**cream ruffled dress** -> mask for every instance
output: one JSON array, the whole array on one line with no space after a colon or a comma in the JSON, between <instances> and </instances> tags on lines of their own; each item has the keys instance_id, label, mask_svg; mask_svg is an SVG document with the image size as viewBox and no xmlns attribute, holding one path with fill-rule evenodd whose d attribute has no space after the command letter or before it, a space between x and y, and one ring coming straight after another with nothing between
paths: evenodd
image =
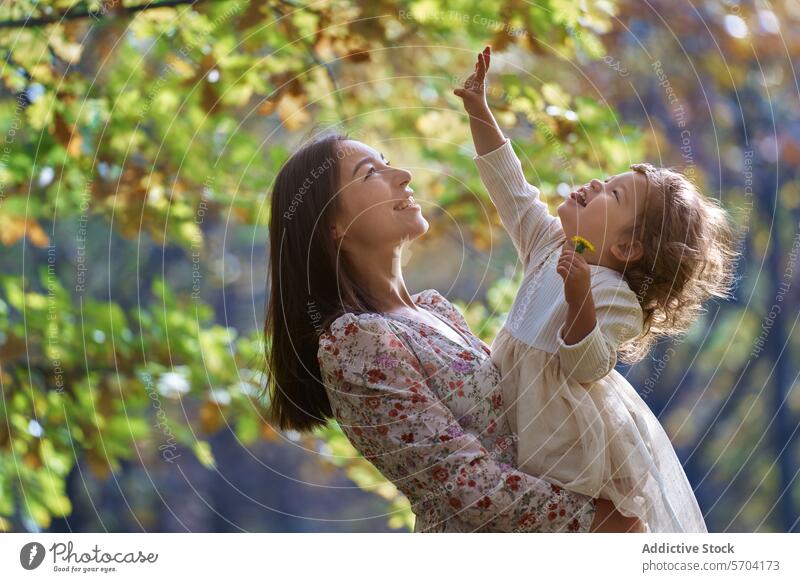
<instances>
[{"instance_id":1,"label":"cream ruffled dress","mask_svg":"<svg viewBox=\"0 0 800 582\"><path fill-rule=\"evenodd\" d=\"M602 266L591 265L592 292L598 324L582 341L568 346L560 337L567 311L562 280L555 270L565 238L558 219L550 215L536 188L527 182L509 140L501 148L475 159L482 178L517 249L526 274L509 316L492 346L492 358L502 374L501 385L509 423L518 440L518 468L581 494L609 499L623 515L638 517L650 532L707 532L706 525L687 477L662 426L633 387L615 368L617 347L637 336L642 328L642 313L635 295L618 272Z\"/></svg>"}]
</instances>

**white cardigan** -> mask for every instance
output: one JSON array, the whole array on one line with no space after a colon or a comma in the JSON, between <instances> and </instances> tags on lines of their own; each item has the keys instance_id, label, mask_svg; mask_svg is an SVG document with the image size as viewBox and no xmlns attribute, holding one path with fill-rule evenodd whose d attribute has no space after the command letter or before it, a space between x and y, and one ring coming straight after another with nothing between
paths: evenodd
<instances>
[{"instance_id":1,"label":"white cardigan","mask_svg":"<svg viewBox=\"0 0 800 582\"><path fill-rule=\"evenodd\" d=\"M618 271L602 266L590 265L592 294L596 310L597 326L577 344L566 345L561 336L567 310L563 289L563 281L555 269L565 238L559 219L549 214L547 206L539 197L539 190L526 181L520 162L507 138L503 146L487 154L474 158L482 180L517 250L524 267L525 276L502 331L527 345L558 355L563 370L579 382L588 383L603 377L613 369L617 361L617 351L620 345L641 333L643 314L635 294Z\"/></svg>"}]
</instances>

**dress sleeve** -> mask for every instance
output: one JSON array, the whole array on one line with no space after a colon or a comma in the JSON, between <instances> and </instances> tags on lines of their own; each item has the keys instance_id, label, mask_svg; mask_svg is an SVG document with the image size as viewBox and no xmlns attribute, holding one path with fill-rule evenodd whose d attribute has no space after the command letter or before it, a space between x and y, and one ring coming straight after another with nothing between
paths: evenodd
<instances>
[{"instance_id":1,"label":"dress sleeve","mask_svg":"<svg viewBox=\"0 0 800 582\"><path fill-rule=\"evenodd\" d=\"M617 350L622 344L638 336L642 329L642 311L635 294L623 281L617 285L600 285L592 290L596 314L596 325L588 335L575 344L565 344L562 335L565 331L565 323L560 327L557 336L559 360L563 371L568 375L581 383L591 383L607 375L617 364Z\"/></svg>"},{"instance_id":2,"label":"dress sleeve","mask_svg":"<svg viewBox=\"0 0 800 582\"><path fill-rule=\"evenodd\" d=\"M330 332L322 335L318 354L322 375L336 419L355 448L406 495L413 507L434 505L443 521L455 516L480 531L588 531L595 512L594 500L518 471L512 465L495 461L498 451L489 452L476 436L463 430L450 410L429 388L421 364L384 318L370 314L358 316L346 313L332 324Z\"/></svg>"},{"instance_id":3,"label":"dress sleeve","mask_svg":"<svg viewBox=\"0 0 800 582\"><path fill-rule=\"evenodd\" d=\"M547 206L540 198L540 190L527 182L522 170L521 164L513 149L510 140L506 139L505 144L493 151L474 158L482 181L496 207L503 225L511 237L519 256L526 270L533 251L552 239L562 235L560 220L549 213Z\"/></svg>"},{"instance_id":4,"label":"dress sleeve","mask_svg":"<svg viewBox=\"0 0 800 582\"><path fill-rule=\"evenodd\" d=\"M454 325L466 333L472 333L469 325L465 318L459 309L436 289L432 288L422 292L423 297L422 299L428 305L435 309L435 310Z\"/></svg>"}]
</instances>

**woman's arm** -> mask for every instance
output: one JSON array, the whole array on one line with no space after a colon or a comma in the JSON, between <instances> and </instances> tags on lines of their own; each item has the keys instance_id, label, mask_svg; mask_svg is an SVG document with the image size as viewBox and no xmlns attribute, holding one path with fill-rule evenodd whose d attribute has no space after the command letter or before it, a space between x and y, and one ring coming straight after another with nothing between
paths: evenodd
<instances>
[{"instance_id":1,"label":"woman's arm","mask_svg":"<svg viewBox=\"0 0 800 582\"><path fill-rule=\"evenodd\" d=\"M413 507L433 501L443 509L443 520L455 515L475 529L502 531L589 531L595 516L595 503L591 498L567 491L496 460L497 451L486 450L475 436L462 430L452 413L429 388L416 358L383 318L373 315L357 317L349 314L337 320L320 342L319 358L322 374L336 418L353 445L408 497Z\"/></svg>"}]
</instances>

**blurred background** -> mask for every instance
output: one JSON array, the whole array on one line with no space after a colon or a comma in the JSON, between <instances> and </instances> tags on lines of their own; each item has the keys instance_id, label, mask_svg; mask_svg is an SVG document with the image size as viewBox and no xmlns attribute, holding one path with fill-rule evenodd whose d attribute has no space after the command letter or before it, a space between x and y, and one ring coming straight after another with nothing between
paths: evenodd
<instances>
[{"instance_id":1,"label":"blurred background","mask_svg":"<svg viewBox=\"0 0 800 582\"><path fill-rule=\"evenodd\" d=\"M739 280L733 301L713 303L688 336L658 345L652 357L622 371L663 423L685 467L711 531L761 532L796 531L800 527L798 265L800 242L800 90L794 65L800 55L800 1L574 0L262 1L5 0L0 11L0 141L0 531L409 531L414 525L408 502L350 447L335 423L311 435L277 431L264 420L263 328L270 189L277 169L298 144L323 129L345 130L414 174L412 186L432 229L407 251L406 280L412 293L433 286L463 309L474 331L489 343L501 325L523 274L478 177L466 118L451 91L472 69L477 50L493 45L489 101L523 160L526 174L554 206L575 184L621 171L639 160L680 169L727 208L738 226Z\"/></svg>"}]
</instances>

